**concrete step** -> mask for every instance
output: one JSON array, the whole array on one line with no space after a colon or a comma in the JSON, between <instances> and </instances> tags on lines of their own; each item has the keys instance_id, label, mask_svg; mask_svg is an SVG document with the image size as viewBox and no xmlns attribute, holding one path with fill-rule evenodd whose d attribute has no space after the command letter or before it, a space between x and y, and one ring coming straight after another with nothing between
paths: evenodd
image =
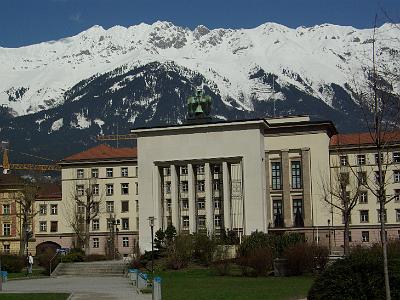
<instances>
[{"instance_id":1,"label":"concrete step","mask_svg":"<svg viewBox=\"0 0 400 300\"><path fill-rule=\"evenodd\" d=\"M118 262L111 262L106 261L102 262L91 262L69 263L60 263L57 267L52 274L52 276L61 276L65 275L68 276L72 275L79 276L120 276L124 275L126 267L125 264Z\"/></svg>"}]
</instances>

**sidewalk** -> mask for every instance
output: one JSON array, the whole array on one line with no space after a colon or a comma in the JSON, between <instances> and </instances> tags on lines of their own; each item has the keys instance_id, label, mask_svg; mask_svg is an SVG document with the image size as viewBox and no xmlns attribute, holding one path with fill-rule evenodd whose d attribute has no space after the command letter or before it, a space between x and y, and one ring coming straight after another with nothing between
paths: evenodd
<instances>
[{"instance_id":1,"label":"sidewalk","mask_svg":"<svg viewBox=\"0 0 400 300\"><path fill-rule=\"evenodd\" d=\"M56 278L51 278L24 280L9 281L3 285L3 292L10 292L30 293L39 292L61 292L72 293L71 300L81 300L85 299L102 300L147 300L151 299L151 294L145 295L138 295L135 290L127 278L123 277L77 277L61 276Z\"/></svg>"}]
</instances>

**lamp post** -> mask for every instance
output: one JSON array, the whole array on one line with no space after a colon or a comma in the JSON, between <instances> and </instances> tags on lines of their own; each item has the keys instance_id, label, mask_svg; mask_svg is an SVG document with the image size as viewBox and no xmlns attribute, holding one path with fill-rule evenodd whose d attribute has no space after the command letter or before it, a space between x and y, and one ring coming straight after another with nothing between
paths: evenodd
<instances>
[{"instance_id":1,"label":"lamp post","mask_svg":"<svg viewBox=\"0 0 400 300\"><path fill-rule=\"evenodd\" d=\"M330 224L331 220L329 219L327 220L328 224L328 231L329 247L329 253L331 253L331 233Z\"/></svg>"},{"instance_id":2,"label":"lamp post","mask_svg":"<svg viewBox=\"0 0 400 300\"><path fill-rule=\"evenodd\" d=\"M147 219L149 220L149 224L151 231L151 242L152 254L151 252L152 266L151 270L153 277L154 275L154 223L155 217L153 216L151 216Z\"/></svg>"}]
</instances>

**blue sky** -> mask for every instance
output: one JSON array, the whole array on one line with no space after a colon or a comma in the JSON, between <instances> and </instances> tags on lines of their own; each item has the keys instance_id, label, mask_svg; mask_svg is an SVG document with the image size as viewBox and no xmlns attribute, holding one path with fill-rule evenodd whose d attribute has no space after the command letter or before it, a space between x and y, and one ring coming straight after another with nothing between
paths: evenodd
<instances>
[{"instance_id":1,"label":"blue sky","mask_svg":"<svg viewBox=\"0 0 400 300\"><path fill-rule=\"evenodd\" d=\"M193 28L200 23L210 28L224 27L237 28L251 28L266 22L276 22L290 27L309 26L324 23L331 23L343 25L351 25L358 28L368 28L373 26L375 13L379 13L379 24L386 22L382 10L386 11L395 21L400 21L400 0L253 0L108 0L0 0L0 47L17 47L73 35L78 33L96 24L107 28L117 25L129 26L143 22L152 23L157 20L168 20L177 25Z\"/></svg>"}]
</instances>

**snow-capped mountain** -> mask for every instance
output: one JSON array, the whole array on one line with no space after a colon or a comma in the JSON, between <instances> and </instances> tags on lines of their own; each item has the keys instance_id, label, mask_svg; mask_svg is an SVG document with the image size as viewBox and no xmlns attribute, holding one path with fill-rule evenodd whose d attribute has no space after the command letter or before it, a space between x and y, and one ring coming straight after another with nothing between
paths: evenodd
<instances>
[{"instance_id":1,"label":"snow-capped mountain","mask_svg":"<svg viewBox=\"0 0 400 300\"><path fill-rule=\"evenodd\" d=\"M274 23L267 23L252 29L218 29L210 30L203 26L198 26L195 30L179 27L167 22L157 22L151 25L141 24L127 28L118 26L106 30L99 26L95 26L73 37L14 49L8 48L0 48L0 104L10 107L17 116L35 112L62 104L65 99L65 92L79 82L96 74L102 74L120 67L130 69L155 61L161 62L172 61L178 65L202 74L208 81L212 82L214 91L221 95L223 101L232 97L244 110L253 111L252 99L267 101L273 99L286 100L278 93L273 95L273 87L248 76L260 69L277 76L277 83L281 85L291 84L322 100L332 106L332 90L326 87L333 83L343 87L362 77L361 68L367 64L371 57L373 29L358 30L354 28L326 24L309 28L300 27L293 29ZM398 27L386 24L379 28L378 46L389 59L394 37L398 37L400 33Z\"/></svg>"},{"instance_id":2,"label":"snow-capped mountain","mask_svg":"<svg viewBox=\"0 0 400 300\"><path fill-rule=\"evenodd\" d=\"M0 133L4 139L14 140L15 147L23 147L23 141L29 140L38 152L45 147L66 144L59 156L95 142L93 137L98 134L115 132L117 122L121 131L137 126L184 122L185 116L185 102L197 86L202 86L213 99L213 116L220 119L230 119L289 114L308 114L321 118L334 120L339 129L350 130L360 128L361 124L358 117L359 109L352 99L352 93L365 85L366 70L371 64L373 29L362 29L326 24L308 28L302 27L293 29L274 23L267 23L252 29L218 29L210 30L202 25L193 30L176 26L168 22L156 22L150 25L141 24L127 28L116 26L107 30L97 25L73 37L19 48L0 48L0 116ZM379 60L394 69L395 60L391 57L398 52L399 27L391 24L386 24L376 30L376 46L379 51Z\"/></svg>"}]
</instances>

